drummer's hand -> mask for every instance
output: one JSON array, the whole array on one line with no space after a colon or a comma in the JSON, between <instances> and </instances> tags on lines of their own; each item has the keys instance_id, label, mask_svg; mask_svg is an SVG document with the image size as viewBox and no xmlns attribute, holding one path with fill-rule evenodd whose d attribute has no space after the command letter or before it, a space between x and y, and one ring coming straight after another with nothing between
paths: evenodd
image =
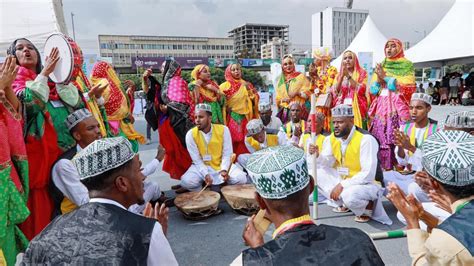
<instances>
[{"instance_id":1,"label":"drummer's hand","mask_svg":"<svg viewBox=\"0 0 474 266\"><path fill-rule=\"evenodd\" d=\"M230 176L229 176L227 171L226 170L222 170L221 172L220 170L220 174L223 179L224 182L227 182Z\"/></svg>"},{"instance_id":2,"label":"drummer's hand","mask_svg":"<svg viewBox=\"0 0 474 266\"><path fill-rule=\"evenodd\" d=\"M157 220L160 224L162 228L164 234L166 237L168 226L169 209L166 207L165 203L160 204L156 203L154 209L151 204L151 203L148 202L143 213L145 217Z\"/></svg>"},{"instance_id":3,"label":"drummer's hand","mask_svg":"<svg viewBox=\"0 0 474 266\"><path fill-rule=\"evenodd\" d=\"M257 230L254 224L254 220L256 215L252 215L248 220L243 232L243 238L246 245L251 247L252 248L256 248L262 246L264 243L263 235Z\"/></svg>"},{"instance_id":4,"label":"drummer's hand","mask_svg":"<svg viewBox=\"0 0 474 266\"><path fill-rule=\"evenodd\" d=\"M317 145L309 144L308 153L311 155L316 154L316 157L320 156L319 155L319 151Z\"/></svg>"},{"instance_id":5,"label":"drummer's hand","mask_svg":"<svg viewBox=\"0 0 474 266\"><path fill-rule=\"evenodd\" d=\"M213 181L210 175L208 173L205 177L205 181L204 179L206 185L209 186L211 186L213 182Z\"/></svg>"},{"instance_id":6,"label":"drummer's hand","mask_svg":"<svg viewBox=\"0 0 474 266\"><path fill-rule=\"evenodd\" d=\"M56 65L60 58L59 55L59 51L57 47L54 47L51 51L50 55L46 57L46 59L43 70L41 72L42 75L47 77L48 76L53 72L56 66Z\"/></svg>"}]
</instances>

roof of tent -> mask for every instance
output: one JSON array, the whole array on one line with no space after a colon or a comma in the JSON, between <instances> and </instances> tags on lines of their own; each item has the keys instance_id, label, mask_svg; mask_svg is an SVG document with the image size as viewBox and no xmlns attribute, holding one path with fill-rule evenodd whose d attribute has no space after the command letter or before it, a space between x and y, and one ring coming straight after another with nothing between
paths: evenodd
<instances>
[{"instance_id":1,"label":"roof of tent","mask_svg":"<svg viewBox=\"0 0 474 266\"><path fill-rule=\"evenodd\" d=\"M369 15L366 19L363 25L351 43L346 50L350 50L357 54L357 53L362 52L373 52L373 61L372 66L374 66L376 62L381 62L385 57L384 52L384 48L387 38L382 34L373 21ZM336 66L338 69L343 55L341 54L340 56L331 62L331 65Z\"/></svg>"},{"instance_id":2,"label":"roof of tent","mask_svg":"<svg viewBox=\"0 0 474 266\"><path fill-rule=\"evenodd\" d=\"M406 58L412 61L418 67L439 66L451 64L465 64L474 62L474 21L473 17L474 9L474 2L471 0L457 0L436 27L422 40L417 44L405 52Z\"/></svg>"},{"instance_id":3,"label":"roof of tent","mask_svg":"<svg viewBox=\"0 0 474 266\"><path fill-rule=\"evenodd\" d=\"M0 56L5 56L9 46L16 38L27 38L42 52L46 40L51 33L59 32L67 34L67 29L64 17L62 0L37 0L35 1L21 0L14 1L10 0L0 0Z\"/></svg>"}]
</instances>

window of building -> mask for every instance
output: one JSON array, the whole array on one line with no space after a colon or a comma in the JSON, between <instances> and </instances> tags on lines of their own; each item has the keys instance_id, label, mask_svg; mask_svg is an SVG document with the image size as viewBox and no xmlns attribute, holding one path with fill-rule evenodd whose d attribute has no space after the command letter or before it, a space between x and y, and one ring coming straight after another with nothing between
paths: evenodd
<instances>
[{"instance_id":1,"label":"window of building","mask_svg":"<svg viewBox=\"0 0 474 266\"><path fill-rule=\"evenodd\" d=\"M101 43L100 46L101 49L107 49L107 44L105 43Z\"/></svg>"}]
</instances>

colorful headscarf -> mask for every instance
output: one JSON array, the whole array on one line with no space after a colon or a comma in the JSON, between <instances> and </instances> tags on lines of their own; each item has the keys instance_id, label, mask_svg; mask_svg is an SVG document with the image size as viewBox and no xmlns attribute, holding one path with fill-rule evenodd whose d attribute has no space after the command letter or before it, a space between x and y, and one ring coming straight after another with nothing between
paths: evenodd
<instances>
[{"instance_id":1,"label":"colorful headscarf","mask_svg":"<svg viewBox=\"0 0 474 266\"><path fill-rule=\"evenodd\" d=\"M181 77L181 67L177 61L173 60L169 60L165 66L163 84L162 97L166 105L170 102L176 102L188 104L194 111L194 104L192 100L188 89L188 85L186 81Z\"/></svg>"},{"instance_id":2,"label":"colorful headscarf","mask_svg":"<svg viewBox=\"0 0 474 266\"><path fill-rule=\"evenodd\" d=\"M208 66L203 64L200 64L195 67L191 73L191 76L193 80L190 84L195 84L199 77L202 71L207 68L208 73L210 70ZM213 102L217 100L217 97L214 92L208 91L208 93L202 93L202 90L199 97L203 100L209 102ZM204 87L209 84L212 84L214 87L219 88L219 85L212 80L213 79L210 79L204 83L203 82L203 87Z\"/></svg>"},{"instance_id":3,"label":"colorful headscarf","mask_svg":"<svg viewBox=\"0 0 474 266\"><path fill-rule=\"evenodd\" d=\"M385 47L386 47L388 43L393 42L397 46L398 52L397 54L391 57L388 57L387 53L386 52L384 47L384 53L386 57L391 59L396 59L404 57L403 45L401 41L400 40L395 38L391 38L386 42Z\"/></svg>"},{"instance_id":4,"label":"colorful headscarf","mask_svg":"<svg viewBox=\"0 0 474 266\"><path fill-rule=\"evenodd\" d=\"M406 59L404 56L403 46L400 40L394 38L390 38L387 42L384 47L384 52L386 55L385 48L388 43L392 42L396 44L397 48L399 49L396 55L391 57L387 57L383 60L382 65L385 71L388 76L392 76L397 78L397 81L401 82L405 84L411 83L415 84L414 75L414 68L412 62ZM408 77L412 77L414 78L409 80L411 81L405 80L399 78L404 76Z\"/></svg>"},{"instance_id":5,"label":"colorful headscarf","mask_svg":"<svg viewBox=\"0 0 474 266\"><path fill-rule=\"evenodd\" d=\"M92 70L91 80L95 84L102 79L107 79L109 85L110 91L108 100L106 99L105 105L107 116L116 116L116 113L123 108L123 104L128 105L128 102L127 98L121 86L121 82L119 78L111 65L106 62L101 61L95 64ZM122 114L118 119L122 119L129 114ZM127 105L126 113L130 110Z\"/></svg>"},{"instance_id":6,"label":"colorful headscarf","mask_svg":"<svg viewBox=\"0 0 474 266\"><path fill-rule=\"evenodd\" d=\"M240 89L241 85L241 84L244 80L242 78L237 80L232 76L231 69L233 65L240 65L238 64L231 64L226 68L225 73L225 80L229 82L231 86L232 87L228 90L224 91L224 94L225 92L227 98L229 98L233 95Z\"/></svg>"}]
</instances>

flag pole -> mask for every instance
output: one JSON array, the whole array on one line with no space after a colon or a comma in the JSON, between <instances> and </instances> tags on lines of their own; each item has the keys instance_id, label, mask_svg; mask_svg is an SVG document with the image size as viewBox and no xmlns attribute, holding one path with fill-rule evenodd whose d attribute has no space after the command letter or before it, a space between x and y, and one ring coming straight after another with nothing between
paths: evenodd
<instances>
[{"instance_id":1,"label":"flag pole","mask_svg":"<svg viewBox=\"0 0 474 266\"><path fill-rule=\"evenodd\" d=\"M315 152L312 156L312 175L314 179L313 201L313 209L312 216L313 220L317 220L318 218L318 190L316 162L317 158ZM310 112L311 122L311 142L312 144L316 143L316 122L317 124L316 117L316 96L315 94L311 94L311 108Z\"/></svg>"}]
</instances>

